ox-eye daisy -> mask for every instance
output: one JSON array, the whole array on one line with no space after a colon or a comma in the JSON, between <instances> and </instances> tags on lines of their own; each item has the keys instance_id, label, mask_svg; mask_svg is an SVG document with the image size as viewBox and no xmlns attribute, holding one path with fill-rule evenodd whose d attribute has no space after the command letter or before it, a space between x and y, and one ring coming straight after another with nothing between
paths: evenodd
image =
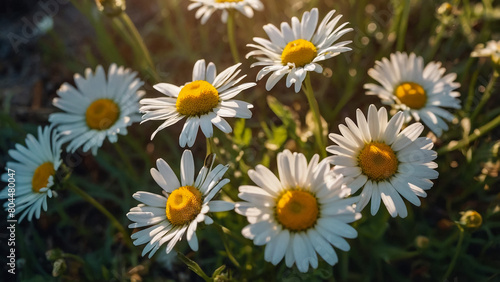
<instances>
[{"instance_id":1,"label":"ox-eye daisy","mask_svg":"<svg viewBox=\"0 0 500 282\"><path fill-rule=\"evenodd\" d=\"M478 44L475 48L475 49L471 54L472 57L490 57L494 64L500 65L500 41L497 41L491 40L487 42L486 46L483 44Z\"/></svg>"},{"instance_id":2,"label":"ox-eye daisy","mask_svg":"<svg viewBox=\"0 0 500 282\"><path fill-rule=\"evenodd\" d=\"M138 90L144 83L136 77L136 72L112 64L108 69L107 79L102 66L98 66L94 75L89 67L85 70L85 78L76 73L74 76L76 88L65 82L57 92L59 97L53 99L53 104L65 112L50 114L49 121L56 125L62 136L61 142L70 142L66 148L67 152L73 152L82 145L84 153L90 149L95 156L106 138L111 142L117 142L117 134L127 135L126 127L135 122L140 120L138 100L144 95L144 91Z\"/></svg>"},{"instance_id":3,"label":"ox-eye daisy","mask_svg":"<svg viewBox=\"0 0 500 282\"><path fill-rule=\"evenodd\" d=\"M321 73L323 68L317 63L343 53L352 49L344 46L352 41L344 41L334 44L341 36L354 29L343 27L349 23L346 22L335 28L342 15L338 15L332 20L335 10L330 11L318 26L318 9L314 8L309 12L304 13L300 22L298 18L293 17L291 21L291 26L285 22L281 23L281 31L272 24L268 24L263 27L270 40L257 37L253 39L257 44L248 44L247 47L252 47L258 49L248 53L245 57L255 56L259 62L253 63L250 67L259 66L265 66L257 75L257 80L261 79L270 72L271 74L266 83L266 90L271 90L278 81L286 74L286 86L289 87L295 83L295 92L299 92L303 82L308 72L313 71Z\"/></svg>"},{"instance_id":4,"label":"ox-eye daisy","mask_svg":"<svg viewBox=\"0 0 500 282\"><path fill-rule=\"evenodd\" d=\"M423 125L419 123L413 123L400 132L404 121L403 113L399 112L388 121L387 112L384 107L377 111L375 105L370 105L367 120L360 109L356 110L357 126L350 118L346 118L346 125L339 125L339 129L342 135L332 133L328 137L338 145L327 146L327 151L333 154L332 160L335 172L353 180L344 187L350 194L356 193L362 186L363 188L355 210L360 211L366 206L371 198L371 211L372 215L376 214L379 208L381 198L391 216L395 217L398 215L403 218L407 216L407 210L401 196L417 206L421 205L418 196L426 198L426 190L430 189L434 183L430 179L438 178L437 164L431 161L437 157L436 151L431 150L433 143L429 138L419 136L423 130Z\"/></svg>"},{"instance_id":5,"label":"ox-eye daisy","mask_svg":"<svg viewBox=\"0 0 500 282\"><path fill-rule=\"evenodd\" d=\"M447 130L448 126L444 120L450 121L455 117L441 107L460 109L459 92L453 91L461 85L457 82L453 82L456 78L456 73L451 73L443 76L446 70L441 67L441 62L429 62L424 69L423 62L423 58L412 53L409 56L405 53L396 52L390 55L390 60L384 58L380 61L375 61L375 67L369 70L368 73L372 78L378 81L381 85L369 83L364 85L367 90L366 94L371 95L377 95L381 98L383 103L391 105L397 110L402 110L405 116L406 122L410 121L412 117L417 121L421 120L426 125L439 137L443 130Z\"/></svg>"},{"instance_id":6,"label":"ox-eye daisy","mask_svg":"<svg viewBox=\"0 0 500 282\"><path fill-rule=\"evenodd\" d=\"M127 216L133 222L128 228L146 228L131 235L135 246L147 243L142 253L143 256L149 252L149 258L165 243L169 242L166 249L166 253L170 252L178 241L180 241L185 233L189 245L193 251L198 251L198 241L195 233L198 223L212 224L213 220L206 213L211 212L227 211L233 209L234 204L229 202L212 200L224 185L228 183L229 179L221 179L229 166L218 165L212 170L214 157L201 169L195 181L194 175L195 171L193 157L191 151L185 150L181 159L180 176L180 182L168 164L162 159L158 159L156 163L159 169L151 168L151 175L159 186L164 190L162 195L141 191L134 193L133 197L142 203L131 209Z\"/></svg>"},{"instance_id":7,"label":"ox-eye daisy","mask_svg":"<svg viewBox=\"0 0 500 282\"><path fill-rule=\"evenodd\" d=\"M9 150L8 153L16 162L7 162L6 168L9 168L8 172L2 175L2 181L9 183L8 178L15 179L15 188L12 192L11 186L7 186L0 194L0 199L8 199L15 198L14 207L9 200L4 205L5 209L13 208L16 216L20 214L19 221L22 221L27 215L27 219L31 221L32 217L39 218L42 207L45 212L47 209L47 197L57 196L56 192L50 189L54 186L54 178L59 167L62 162L60 157L61 151L61 143L56 132L51 125L43 128L39 125L38 130L38 140L33 135L28 134L25 141L26 147L19 144L15 144L15 150ZM14 196L11 197L13 191Z\"/></svg>"},{"instance_id":8,"label":"ox-eye daisy","mask_svg":"<svg viewBox=\"0 0 500 282\"><path fill-rule=\"evenodd\" d=\"M313 269L318 267L318 254L330 265L337 263L338 258L332 245L346 252L351 248L345 238L357 238L357 231L348 224L360 218L360 214L355 212L352 204L356 201L356 197L344 199L345 192L341 188L343 181L343 176L333 174L327 161L318 162L318 155L314 155L308 165L305 155L286 151L278 154L277 161L280 180L266 167L259 165L253 170L249 170L248 175L257 186L246 185L239 187L239 197L247 202L237 202L234 208L236 212L247 217L250 224L243 228L242 235L254 241L254 245L265 245L264 259L275 265L285 258L286 265L291 268L295 262L300 272L307 272L310 264Z\"/></svg>"},{"instance_id":9,"label":"ox-eye daisy","mask_svg":"<svg viewBox=\"0 0 500 282\"><path fill-rule=\"evenodd\" d=\"M225 23L228 17L228 10L232 9L236 10L240 12L248 18L252 18L254 14L253 10L259 11L263 10L263 4L258 0L191 0L193 3L188 6L188 10L192 10L198 8L195 15L196 19L201 19L201 23L205 24L210 17L214 12L218 10L222 10L221 20Z\"/></svg>"},{"instance_id":10,"label":"ox-eye daisy","mask_svg":"<svg viewBox=\"0 0 500 282\"><path fill-rule=\"evenodd\" d=\"M246 83L236 86L246 75L236 78L241 71L237 69L241 64L233 65L217 75L215 65L211 62L206 66L204 59L196 61L193 71L192 81L180 87L166 83L154 84L154 88L169 97L143 99L139 102L143 105L140 109L144 113L141 123L151 120L165 120L153 133L151 139L161 130L177 122L186 117L186 122L179 137L180 147L193 146L200 126L204 135L208 138L213 136L213 124L225 133L229 133L233 130L223 117L251 118L252 114L250 110L254 106L244 101L230 100L244 90L253 87L256 83Z\"/></svg>"}]
</instances>

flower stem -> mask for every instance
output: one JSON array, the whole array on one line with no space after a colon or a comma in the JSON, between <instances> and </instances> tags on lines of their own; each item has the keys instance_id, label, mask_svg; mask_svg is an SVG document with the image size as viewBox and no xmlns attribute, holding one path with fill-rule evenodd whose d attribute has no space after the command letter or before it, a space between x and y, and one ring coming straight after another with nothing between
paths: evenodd
<instances>
[{"instance_id":1,"label":"flower stem","mask_svg":"<svg viewBox=\"0 0 500 282\"><path fill-rule=\"evenodd\" d=\"M235 63L239 63L240 62L239 58L239 54L237 48L235 37L234 16L234 11L233 9L229 9L228 13L227 26L228 39L230 47L231 52Z\"/></svg>"},{"instance_id":2,"label":"flower stem","mask_svg":"<svg viewBox=\"0 0 500 282\"><path fill-rule=\"evenodd\" d=\"M471 142L500 125L500 116L497 116L496 118L479 128L474 130L472 134L465 138L459 141L452 141L445 146L440 148L437 152L439 154L456 150L466 146Z\"/></svg>"},{"instance_id":3,"label":"flower stem","mask_svg":"<svg viewBox=\"0 0 500 282\"><path fill-rule=\"evenodd\" d=\"M125 154L123 150L119 144L117 143L119 142L114 142L113 144L115 149L117 152L122 161L125 165L126 166L130 176L135 180L136 180L139 178L135 169L134 169L130 160Z\"/></svg>"},{"instance_id":4,"label":"flower stem","mask_svg":"<svg viewBox=\"0 0 500 282\"><path fill-rule=\"evenodd\" d=\"M81 189L75 185L71 183L68 184L68 189L72 191L77 194L96 208L111 221L112 224L122 233L124 241L129 248L133 250L133 244L130 238L130 236L125 229L115 217L102 205L98 202L91 196Z\"/></svg>"},{"instance_id":5,"label":"flower stem","mask_svg":"<svg viewBox=\"0 0 500 282\"><path fill-rule=\"evenodd\" d=\"M154 83L158 82L159 79L149 52L140 34L131 20L127 13L123 12L118 16L125 28L131 36L135 43L133 47L136 51L138 53L142 55L142 59L146 62L145 70L148 76L148 80L152 81Z\"/></svg>"},{"instance_id":6,"label":"flower stem","mask_svg":"<svg viewBox=\"0 0 500 282\"><path fill-rule=\"evenodd\" d=\"M456 251L450 264L442 280L443 281L447 281L447 279L451 273L455 265L461 250L462 245L464 236L464 230L458 223L456 224L459 230L459 237L456 249Z\"/></svg>"},{"instance_id":7,"label":"flower stem","mask_svg":"<svg viewBox=\"0 0 500 282\"><path fill-rule=\"evenodd\" d=\"M407 31L408 22L410 11L410 0L405 0L400 2L403 6L402 11L401 21L400 19L399 26L397 40L397 49L398 51L402 51L404 49L405 35Z\"/></svg>"},{"instance_id":8,"label":"flower stem","mask_svg":"<svg viewBox=\"0 0 500 282\"><path fill-rule=\"evenodd\" d=\"M311 111L313 115L316 126L315 127L314 133L318 150L322 158L326 157L326 151L324 138L323 133L323 129L320 112L319 111L319 107L316 99L315 98L310 79L310 75L308 73L304 81L304 85L303 89L309 103Z\"/></svg>"},{"instance_id":9,"label":"flower stem","mask_svg":"<svg viewBox=\"0 0 500 282\"><path fill-rule=\"evenodd\" d=\"M471 121L474 121L477 116L481 111L483 107L489 99L493 90L496 81L500 75L500 73L499 72L495 70L489 81L484 93L481 98L480 102L479 103L470 117Z\"/></svg>"},{"instance_id":10,"label":"flower stem","mask_svg":"<svg viewBox=\"0 0 500 282\"><path fill-rule=\"evenodd\" d=\"M216 153L216 148L215 144L213 140L213 137L208 137L210 138L206 138L206 143L207 149L206 157L213 153Z\"/></svg>"}]
</instances>

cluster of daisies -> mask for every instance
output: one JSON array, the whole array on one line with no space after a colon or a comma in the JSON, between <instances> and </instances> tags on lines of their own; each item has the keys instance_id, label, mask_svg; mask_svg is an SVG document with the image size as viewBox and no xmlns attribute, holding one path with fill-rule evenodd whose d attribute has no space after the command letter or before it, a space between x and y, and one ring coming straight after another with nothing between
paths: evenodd
<instances>
[{"instance_id":1,"label":"cluster of daisies","mask_svg":"<svg viewBox=\"0 0 500 282\"><path fill-rule=\"evenodd\" d=\"M417 206L438 176L432 140L421 136L425 125L438 136L448 129L447 122L455 117L444 108L459 109L460 105L456 74L446 74L440 62L431 62L424 66L423 58L416 55L396 52L376 63L367 73L379 84L371 83L365 85L367 95L377 95L392 111L370 105L367 112L357 109L355 120L348 118L339 127L340 134L333 133L328 136L334 144L323 149L333 155L323 159L315 154L309 161L304 154L285 150L277 155L277 174L261 164L247 172L254 185L240 185L238 197L243 201L235 203L214 199L229 179L223 177L229 165L214 165L214 157L209 157L195 177L195 160L190 150L185 150L180 161L180 176L162 159L158 159L150 174L161 189L161 194L139 191L132 196L141 203L128 211L127 216L132 222L128 227L141 229L131 235L135 245L145 245L142 254L152 256L164 243L168 254L183 237L194 252L199 248L196 232L198 224L212 224L211 212L233 211L248 218L249 224L242 229L241 234L259 246L265 246L264 259L275 265L284 260L288 267L295 265L302 273L318 266L318 256L331 265L339 261L334 247L347 252L350 248L347 239L357 238L357 231L349 224L361 218L361 212L371 201L370 214L377 214L381 201L391 216L407 217L405 200ZM226 118L252 118L252 104L234 98L242 92L257 85L253 82L241 82L247 75L240 75L240 62L218 73L214 63L199 59L194 65L191 80L180 86L167 83L155 84L154 88L165 96L143 99L145 92L140 89L143 83L132 70L112 64L106 73L100 65L94 71L87 69L84 77L77 74L73 77L76 87L64 82L52 104L61 110L49 116L50 126L38 128L38 138L28 134L25 146L18 144L8 153L15 161L7 163L7 167L16 171L17 180L16 203L20 219L40 216L41 208L47 211L47 198L57 195L53 188L57 185L62 149L71 154L79 149L96 155L105 140L116 142L119 134L126 135L128 126L135 122L162 121L151 137L175 123L185 120L179 136L179 147L192 147L196 141L199 129L207 139L213 136L214 126L228 135L232 129ZM264 87L269 91L283 78L287 87L294 85L294 91L299 93L309 72L322 73L320 62L351 50L347 45L351 42L338 40L353 29L344 27L349 23L339 24L341 17L331 10L319 23L319 10L313 9L304 13L301 19L293 17L290 24L284 21L279 27L267 23L263 28L269 39L256 37L247 56L257 59L250 67L262 67L256 76L257 81L269 75ZM236 10L249 17L262 8L260 0L194 0L189 9L198 9L196 15L204 24L215 11L222 10L222 21L227 20L228 12ZM476 51L476 55L488 54L498 57L499 43L487 50ZM7 188L0 197L7 198Z\"/></svg>"}]
</instances>

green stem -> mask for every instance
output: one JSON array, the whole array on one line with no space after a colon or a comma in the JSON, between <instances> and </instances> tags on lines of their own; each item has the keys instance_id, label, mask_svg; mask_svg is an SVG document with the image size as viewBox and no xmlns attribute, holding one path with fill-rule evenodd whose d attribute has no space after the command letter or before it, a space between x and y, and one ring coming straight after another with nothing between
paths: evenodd
<instances>
[{"instance_id":1,"label":"green stem","mask_svg":"<svg viewBox=\"0 0 500 282\"><path fill-rule=\"evenodd\" d=\"M240 62L239 58L239 54L237 48L235 37L234 15L234 10L231 8L228 12L227 27L228 39L230 47L231 52L235 63L239 63Z\"/></svg>"},{"instance_id":2,"label":"green stem","mask_svg":"<svg viewBox=\"0 0 500 282\"><path fill-rule=\"evenodd\" d=\"M206 138L206 143L207 149L206 157L213 153L216 153L216 148L215 144L213 140L213 137L208 137L210 138Z\"/></svg>"},{"instance_id":3,"label":"green stem","mask_svg":"<svg viewBox=\"0 0 500 282\"><path fill-rule=\"evenodd\" d=\"M228 237L225 233L222 226L218 224L217 225L217 230L220 235L221 238L226 251L227 256L230 260L237 268L241 268L241 266L232 253L229 246L228 241Z\"/></svg>"},{"instance_id":4,"label":"green stem","mask_svg":"<svg viewBox=\"0 0 500 282\"><path fill-rule=\"evenodd\" d=\"M124 12L119 14L119 18L122 22L134 40L136 46L132 47L138 47L138 51L142 56L146 63L145 69L148 75L150 80L154 83L158 82L159 79L149 52L140 34L131 20L128 15Z\"/></svg>"},{"instance_id":5,"label":"green stem","mask_svg":"<svg viewBox=\"0 0 500 282\"><path fill-rule=\"evenodd\" d=\"M410 0L404 0L403 6L403 10L401 20L399 24L398 34L397 41L397 49L398 51L402 51L404 49L405 35L407 31L408 22L410 11Z\"/></svg>"},{"instance_id":6,"label":"green stem","mask_svg":"<svg viewBox=\"0 0 500 282\"><path fill-rule=\"evenodd\" d=\"M465 138L457 142L458 141L453 141L449 143L449 144L445 146L440 148L437 152L439 154L456 150L466 146L471 142L475 140L483 135L488 132L500 125L500 116L497 116L496 118L479 128L474 130L472 134Z\"/></svg>"},{"instance_id":7,"label":"green stem","mask_svg":"<svg viewBox=\"0 0 500 282\"><path fill-rule=\"evenodd\" d=\"M443 37L444 31L446 27L445 24L441 23L439 26L439 29L435 40L431 50L428 56L427 55L428 60L432 60L434 57L441 43L441 41Z\"/></svg>"},{"instance_id":8,"label":"green stem","mask_svg":"<svg viewBox=\"0 0 500 282\"><path fill-rule=\"evenodd\" d=\"M456 251L452 260L442 280L443 281L447 281L447 279L453 270L461 250L462 245L464 236L464 229L458 224L456 224L459 230L459 237L456 249Z\"/></svg>"},{"instance_id":9,"label":"green stem","mask_svg":"<svg viewBox=\"0 0 500 282\"><path fill-rule=\"evenodd\" d=\"M188 258L182 253L178 251L177 250L177 255L178 257L188 268L194 272L204 280L207 281L213 281L201 268L196 262Z\"/></svg>"},{"instance_id":10,"label":"green stem","mask_svg":"<svg viewBox=\"0 0 500 282\"><path fill-rule=\"evenodd\" d=\"M118 142L114 142L113 144L115 149L117 152L122 161L125 165L126 166L130 176L132 176L132 178L136 180L139 178L137 173L136 171L133 167L131 161L130 163L130 159L126 156Z\"/></svg>"},{"instance_id":11,"label":"green stem","mask_svg":"<svg viewBox=\"0 0 500 282\"><path fill-rule=\"evenodd\" d=\"M326 157L326 151L323 133L323 129L322 125L321 116L319 111L319 107L316 99L315 98L310 79L310 75L308 73L304 81L304 85L303 89L309 103L311 111L313 115L316 126L314 132L315 137L318 150L322 158Z\"/></svg>"},{"instance_id":12,"label":"green stem","mask_svg":"<svg viewBox=\"0 0 500 282\"><path fill-rule=\"evenodd\" d=\"M464 111L468 114L469 114L474 98L474 94L475 92L477 79L479 74L479 70L476 70L473 74L470 80L469 85L468 94L464 108Z\"/></svg>"},{"instance_id":13,"label":"green stem","mask_svg":"<svg viewBox=\"0 0 500 282\"><path fill-rule=\"evenodd\" d=\"M82 189L71 183L66 187L70 190L77 194L96 208L111 221L112 224L122 233L124 241L129 248L133 250L133 244L131 240L130 236L125 229L115 217L102 205L98 202L91 196Z\"/></svg>"},{"instance_id":14,"label":"green stem","mask_svg":"<svg viewBox=\"0 0 500 282\"><path fill-rule=\"evenodd\" d=\"M484 93L482 96L480 101L470 118L472 123L473 122L491 96L492 91L495 83L500 74L499 72L495 70L489 81Z\"/></svg>"}]
</instances>

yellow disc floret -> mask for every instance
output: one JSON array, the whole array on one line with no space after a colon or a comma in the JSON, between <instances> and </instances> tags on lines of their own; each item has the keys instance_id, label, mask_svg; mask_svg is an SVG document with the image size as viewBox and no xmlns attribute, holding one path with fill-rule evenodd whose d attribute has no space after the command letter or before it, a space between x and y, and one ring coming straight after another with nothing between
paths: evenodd
<instances>
[{"instance_id":1,"label":"yellow disc floret","mask_svg":"<svg viewBox=\"0 0 500 282\"><path fill-rule=\"evenodd\" d=\"M55 174L55 170L52 162L46 162L37 167L33 175L32 182L32 191L38 193L40 189L46 187L48 183L48 180L50 176Z\"/></svg>"},{"instance_id":2,"label":"yellow disc floret","mask_svg":"<svg viewBox=\"0 0 500 282\"><path fill-rule=\"evenodd\" d=\"M287 65L289 63L294 63L296 67L302 67L309 63L311 63L317 54L317 48L309 41L302 39L298 39L288 43L285 47L282 53L281 57L281 61L283 65Z\"/></svg>"},{"instance_id":3,"label":"yellow disc floret","mask_svg":"<svg viewBox=\"0 0 500 282\"><path fill-rule=\"evenodd\" d=\"M411 82L404 82L397 87L395 91L395 95L397 96L401 103L402 103L413 109L420 109L426 105L427 97L426 92L421 85Z\"/></svg>"},{"instance_id":4,"label":"yellow disc floret","mask_svg":"<svg viewBox=\"0 0 500 282\"><path fill-rule=\"evenodd\" d=\"M192 186L182 186L171 193L168 198L166 206L166 215L171 224L176 225L183 225L195 219L198 214L200 213L202 204L202 195L199 190Z\"/></svg>"},{"instance_id":5,"label":"yellow disc floret","mask_svg":"<svg viewBox=\"0 0 500 282\"><path fill-rule=\"evenodd\" d=\"M317 221L319 212L317 199L309 192L301 190L288 190L278 198L276 206L276 216L278 221L286 228L292 231L297 231L306 230L314 225Z\"/></svg>"},{"instance_id":6,"label":"yellow disc floret","mask_svg":"<svg viewBox=\"0 0 500 282\"><path fill-rule=\"evenodd\" d=\"M199 80L186 84L180 91L176 103L176 108L179 113L183 115L190 116L197 116L205 114L209 112L218 105L219 101L219 95L217 89L211 84L206 81Z\"/></svg>"},{"instance_id":7,"label":"yellow disc floret","mask_svg":"<svg viewBox=\"0 0 500 282\"><path fill-rule=\"evenodd\" d=\"M118 119L120 112L118 105L111 99L98 99L91 103L89 107L87 108L85 116L86 116L86 122L89 128L97 130L104 130L110 128Z\"/></svg>"},{"instance_id":8,"label":"yellow disc floret","mask_svg":"<svg viewBox=\"0 0 500 282\"><path fill-rule=\"evenodd\" d=\"M389 178L397 172L398 166L398 160L394 152L391 147L384 143L378 142L372 142L365 145L361 151L358 157L358 162L361 169L363 173L370 179L376 181L384 180Z\"/></svg>"}]
</instances>

